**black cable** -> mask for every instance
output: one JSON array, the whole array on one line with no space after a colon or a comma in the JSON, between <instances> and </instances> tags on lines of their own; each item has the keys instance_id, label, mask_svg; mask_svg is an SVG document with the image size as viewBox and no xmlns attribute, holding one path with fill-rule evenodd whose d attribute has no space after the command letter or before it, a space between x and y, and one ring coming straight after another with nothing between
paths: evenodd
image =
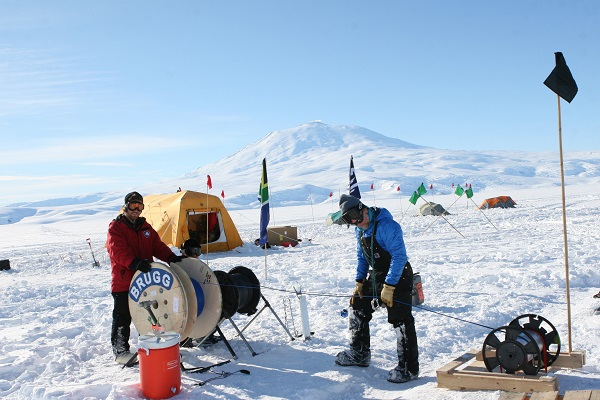
<instances>
[{"instance_id":1,"label":"black cable","mask_svg":"<svg viewBox=\"0 0 600 400\"><path fill-rule=\"evenodd\" d=\"M478 326L488 329L492 330L496 328L494 328L481 324L445 314L440 312L436 311L417 305L412 305L412 303L405 303L394 299L394 302L402 304L410 305L423 310L429 312L460 321L466 323ZM296 291L276 288L264 286L258 286L252 285L248 286L230 285L215 283L208 282L205 284L211 284L215 285L249 289L266 289L281 292L295 294L299 293ZM327 294L314 292L300 292L303 294L320 297L328 297L341 298L350 297L350 295ZM362 297L377 299L377 296L367 296Z\"/></svg>"}]
</instances>

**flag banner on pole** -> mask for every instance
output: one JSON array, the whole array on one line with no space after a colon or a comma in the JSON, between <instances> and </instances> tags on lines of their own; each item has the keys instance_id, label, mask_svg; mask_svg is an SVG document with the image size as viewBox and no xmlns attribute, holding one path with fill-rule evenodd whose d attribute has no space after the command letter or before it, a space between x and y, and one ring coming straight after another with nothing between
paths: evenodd
<instances>
[{"instance_id":1,"label":"flag banner on pole","mask_svg":"<svg viewBox=\"0 0 600 400\"><path fill-rule=\"evenodd\" d=\"M409 200L409 202L413 204L414 205L416 205L416 203L419 197L420 197L418 193L415 190Z\"/></svg>"},{"instance_id":2,"label":"flag banner on pole","mask_svg":"<svg viewBox=\"0 0 600 400\"><path fill-rule=\"evenodd\" d=\"M351 156L350 166L349 173L349 185L348 183L349 194L359 199L361 198L361 196L356 177L355 172L355 170L353 162L353 157Z\"/></svg>"},{"instance_id":3,"label":"flag banner on pole","mask_svg":"<svg viewBox=\"0 0 600 400\"><path fill-rule=\"evenodd\" d=\"M264 158L262 164L262 172L260 185L259 194L258 198L261 204L260 223L260 240L259 242L261 246L265 245L267 243L268 239L267 227L269 223L270 219L269 200L269 195L267 175L266 162L266 158Z\"/></svg>"},{"instance_id":4,"label":"flag banner on pole","mask_svg":"<svg viewBox=\"0 0 600 400\"><path fill-rule=\"evenodd\" d=\"M212 189L212 181L210 175L207 175L207 185L208 189Z\"/></svg>"},{"instance_id":5,"label":"flag banner on pole","mask_svg":"<svg viewBox=\"0 0 600 400\"><path fill-rule=\"evenodd\" d=\"M418 187L417 191L419 195L420 196L421 196L426 193L427 193L427 191L423 183Z\"/></svg>"},{"instance_id":6,"label":"flag banner on pole","mask_svg":"<svg viewBox=\"0 0 600 400\"><path fill-rule=\"evenodd\" d=\"M224 190L222 190L221 195L221 196L224 200L225 197Z\"/></svg>"},{"instance_id":7,"label":"flag banner on pole","mask_svg":"<svg viewBox=\"0 0 600 400\"><path fill-rule=\"evenodd\" d=\"M466 196L470 199L473 195L473 193L472 186L468 186L470 187L465 191Z\"/></svg>"},{"instance_id":8,"label":"flag banner on pole","mask_svg":"<svg viewBox=\"0 0 600 400\"><path fill-rule=\"evenodd\" d=\"M564 58L563 54L560 52L555 52L555 58L556 66L544 82L545 85L555 93L569 103L573 100L578 91L577 85Z\"/></svg>"},{"instance_id":9,"label":"flag banner on pole","mask_svg":"<svg viewBox=\"0 0 600 400\"><path fill-rule=\"evenodd\" d=\"M397 191L400 192L401 190L400 184L397 188Z\"/></svg>"},{"instance_id":10,"label":"flag banner on pole","mask_svg":"<svg viewBox=\"0 0 600 400\"><path fill-rule=\"evenodd\" d=\"M454 193L460 197L464 193L464 189L459 185L458 185Z\"/></svg>"}]
</instances>

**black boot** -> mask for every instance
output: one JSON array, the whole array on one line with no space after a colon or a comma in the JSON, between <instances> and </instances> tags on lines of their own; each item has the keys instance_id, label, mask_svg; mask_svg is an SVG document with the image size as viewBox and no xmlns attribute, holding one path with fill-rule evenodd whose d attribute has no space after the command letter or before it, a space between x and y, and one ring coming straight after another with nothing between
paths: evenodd
<instances>
[{"instance_id":1,"label":"black boot","mask_svg":"<svg viewBox=\"0 0 600 400\"><path fill-rule=\"evenodd\" d=\"M349 316L350 348L337 354L335 364L342 366L355 366L368 367L370 363L370 335L369 322L372 317L361 310L355 310L351 309Z\"/></svg>"},{"instance_id":2,"label":"black boot","mask_svg":"<svg viewBox=\"0 0 600 400\"><path fill-rule=\"evenodd\" d=\"M398 365L393 369L389 371L387 380L394 383L402 383L417 378L419 373L418 354L418 349L416 337L416 332L414 326L414 322L398 323L394 324L394 330L396 334L397 344Z\"/></svg>"}]
</instances>

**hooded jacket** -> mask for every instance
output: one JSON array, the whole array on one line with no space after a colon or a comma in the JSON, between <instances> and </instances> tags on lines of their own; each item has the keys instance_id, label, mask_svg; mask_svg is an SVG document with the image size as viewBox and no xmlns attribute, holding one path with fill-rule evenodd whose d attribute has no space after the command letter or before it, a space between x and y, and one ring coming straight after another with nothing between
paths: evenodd
<instances>
[{"instance_id":1,"label":"hooded jacket","mask_svg":"<svg viewBox=\"0 0 600 400\"><path fill-rule=\"evenodd\" d=\"M364 230L357 227L355 229L355 233L357 240L357 267L356 280L359 281L367 277L369 269L369 264L362 250L361 242L361 238L369 238L372 236L375 223L377 223L377 228L375 238L381 248L390 254L391 260L388 272L385 279L386 284L395 286L400 279L406 263L408 259L403 238L403 233L400 224L393 220L391 213L386 208L378 208L379 212L376 216L371 207L369 213L370 223L368 228Z\"/></svg>"},{"instance_id":2,"label":"hooded jacket","mask_svg":"<svg viewBox=\"0 0 600 400\"><path fill-rule=\"evenodd\" d=\"M107 236L107 249L110 257L112 270L111 275L111 292L124 292L128 290L135 271L129 268L135 259L145 259L152 262L154 257L168 263L171 258L176 256L167 245L163 243L158 234L146 220L142 216L135 221L135 224L130 221L121 213L117 218L110 223Z\"/></svg>"}]
</instances>

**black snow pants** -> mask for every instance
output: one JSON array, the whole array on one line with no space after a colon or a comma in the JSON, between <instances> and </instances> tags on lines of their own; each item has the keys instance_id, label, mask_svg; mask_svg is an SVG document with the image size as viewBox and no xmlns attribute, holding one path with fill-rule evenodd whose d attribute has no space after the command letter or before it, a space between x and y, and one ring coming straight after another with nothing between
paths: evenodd
<instances>
[{"instance_id":1,"label":"black snow pants","mask_svg":"<svg viewBox=\"0 0 600 400\"><path fill-rule=\"evenodd\" d=\"M388 315L388 322L393 325L396 335L395 339L397 344L398 364L406 370L414 374L418 374L419 370L417 338L412 310L412 285L413 273L411 265L407 261L401 277L394 291L394 303L392 307L386 307ZM369 325L375 306L383 305L380 297L387 271L379 271L375 270L375 293L373 293L373 271L370 272L363 287L363 299L356 294L353 299L353 304L349 313L350 347L360 355L370 351L370 332Z\"/></svg>"},{"instance_id":2,"label":"black snow pants","mask_svg":"<svg viewBox=\"0 0 600 400\"><path fill-rule=\"evenodd\" d=\"M128 299L128 292L111 292L114 300L114 306L112 316L113 317L112 324L111 339L112 349L115 356L120 355L129 351L130 326L132 319L130 315Z\"/></svg>"}]
</instances>

